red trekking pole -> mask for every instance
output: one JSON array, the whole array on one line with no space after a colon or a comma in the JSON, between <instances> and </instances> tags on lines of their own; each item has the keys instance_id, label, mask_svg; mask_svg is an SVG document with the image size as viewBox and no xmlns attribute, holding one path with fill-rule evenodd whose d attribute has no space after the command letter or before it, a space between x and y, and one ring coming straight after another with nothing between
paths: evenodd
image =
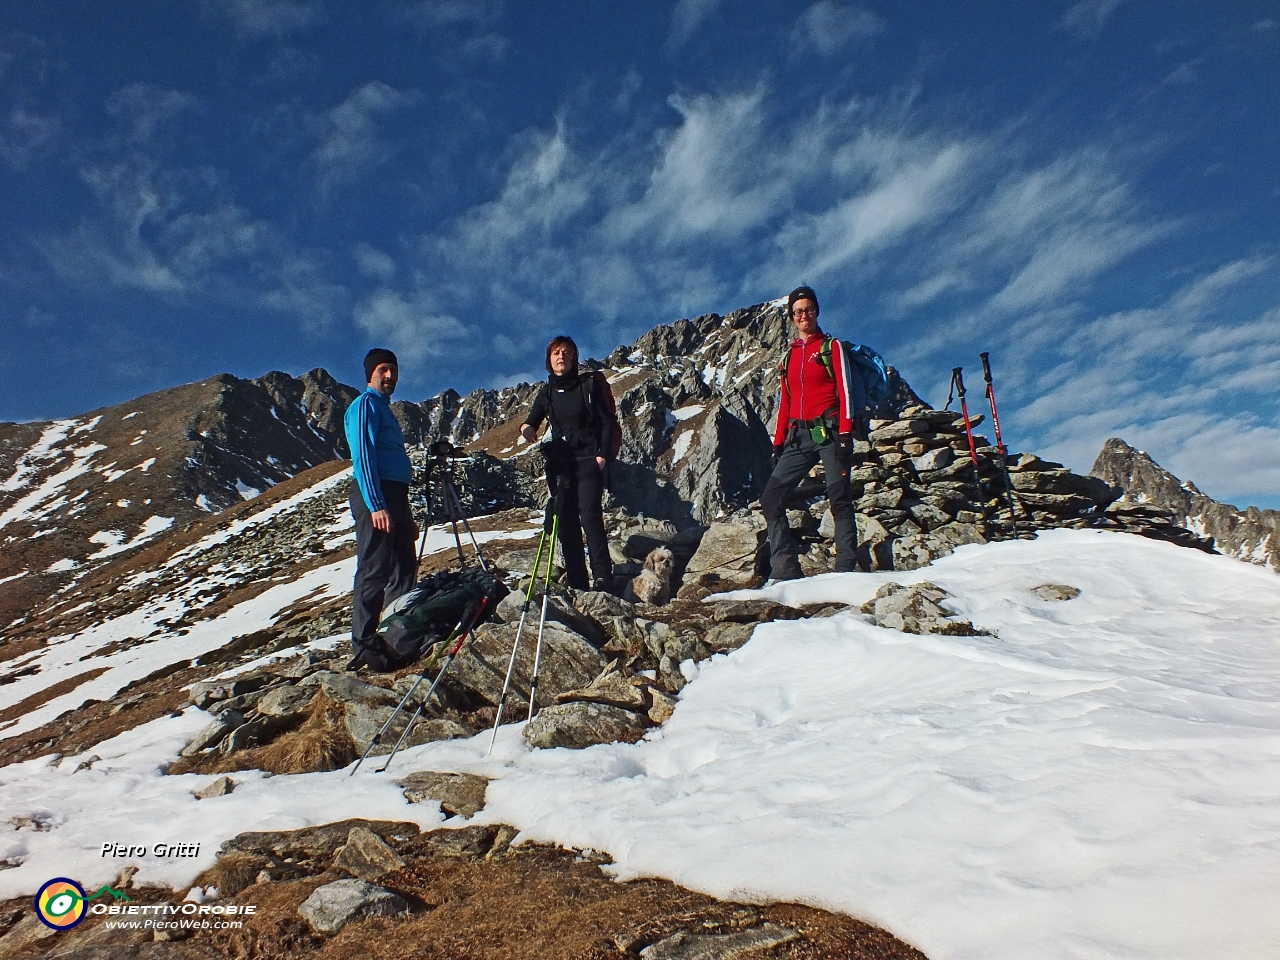
<instances>
[{"instance_id":1,"label":"red trekking pole","mask_svg":"<svg viewBox=\"0 0 1280 960\"><path fill-rule=\"evenodd\" d=\"M952 372L951 389L945 409L949 408L953 395L959 397L971 458L975 472L975 477L981 490L981 481L975 443L965 400L966 392L963 382L961 367L955 367Z\"/></svg>"},{"instance_id":2,"label":"red trekking pole","mask_svg":"<svg viewBox=\"0 0 1280 960\"><path fill-rule=\"evenodd\" d=\"M999 454L1002 467L1007 502L1010 513L1010 522L1014 537L1018 536L1014 508L1013 487L1007 461L1007 448L1002 439L989 361L989 353L981 352L980 357L983 368L986 387L986 393L991 409L997 449Z\"/></svg>"}]
</instances>

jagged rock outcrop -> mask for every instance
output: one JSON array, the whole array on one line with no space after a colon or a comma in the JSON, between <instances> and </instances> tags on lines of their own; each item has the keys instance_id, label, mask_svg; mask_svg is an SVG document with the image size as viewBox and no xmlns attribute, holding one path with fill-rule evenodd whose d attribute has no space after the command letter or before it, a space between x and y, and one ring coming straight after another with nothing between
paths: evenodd
<instances>
[{"instance_id":1,"label":"jagged rock outcrop","mask_svg":"<svg viewBox=\"0 0 1280 960\"><path fill-rule=\"evenodd\" d=\"M1134 448L1118 437L1106 441L1091 469L1091 475L1123 489L1123 495L1108 511L1108 516L1117 526L1130 531L1202 547L1210 545L1220 552L1280 572L1280 511L1249 508L1242 510L1209 497L1188 481L1182 481L1160 466L1145 453Z\"/></svg>"}]
</instances>

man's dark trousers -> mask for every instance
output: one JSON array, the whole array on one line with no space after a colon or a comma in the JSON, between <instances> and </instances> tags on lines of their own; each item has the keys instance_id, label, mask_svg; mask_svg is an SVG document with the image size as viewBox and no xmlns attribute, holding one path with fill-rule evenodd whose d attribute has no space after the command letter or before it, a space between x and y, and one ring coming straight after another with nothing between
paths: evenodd
<instances>
[{"instance_id":1,"label":"man's dark trousers","mask_svg":"<svg viewBox=\"0 0 1280 960\"><path fill-rule=\"evenodd\" d=\"M833 440L819 446L812 438L808 429L801 427L792 431L761 496L761 505L768 527L772 574L774 579L795 579L802 576L797 554L797 547L789 527L786 515L786 504L803 477L821 460L824 466L828 503L835 522L836 572L849 572L856 569L857 534L855 508L852 502L846 467L840 463L837 445Z\"/></svg>"},{"instance_id":2,"label":"man's dark trousers","mask_svg":"<svg viewBox=\"0 0 1280 960\"><path fill-rule=\"evenodd\" d=\"M384 603L389 604L411 588L416 583L416 558L412 511L409 504L407 484L383 480L382 491L393 526L390 534L374 529L371 514L356 483L352 482L349 499L351 512L355 520L357 540L357 567L354 585L352 636L356 645L376 634Z\"/></svg>"}]
</instances>

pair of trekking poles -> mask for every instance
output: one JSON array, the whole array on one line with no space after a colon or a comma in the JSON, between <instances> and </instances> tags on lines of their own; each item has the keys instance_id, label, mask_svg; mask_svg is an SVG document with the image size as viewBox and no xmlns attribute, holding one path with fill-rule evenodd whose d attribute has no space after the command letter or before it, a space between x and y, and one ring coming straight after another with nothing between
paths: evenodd
<instances>
[{"instance_id":1,"label":"pair of trekking poles","mask_svg":"<svg viewBox=\"0 0 1280 960\"><path fill-rule=\"evenodd\" d=\"M983 367L986 395L989 402L1004 485L1004 491L1014 538L1018 537L1017 521L1014 506L1013 487L1007 461L1007 448L1002 439L988 352L983 352L979 355ZM976 446L972 430L972 423L967 409L966 392L962 375L962 367L955 367L952 371L951 389L944 409L949 408L954 396L958 396L960 402L972 464L974 468L975 478L981 491L982 484Z\"/></svg>"},{"instance_id":2,"label":"pair of trekking poles","mask_svg":"<svg viewBox=\"0 0 1280 960\"><path fill-rule=\"evenodd\" d=\"M533 671L530 686L528 720L534 716L543 637L548 611L549 587L566 482L562 480L558 493L553 500L550 530L546 522L541 534L499 703L487 756L492 751L511 684L521 638L531 604L533 590L536 585L544 549L548 547L542 604ZM481 597L468 606L459 622L447 636L374 737L349 774L353 776L407 705L437 658L439 650L447 650L447 657L422 700L418 705L385 762L376 772L385 772L429 702L470 633L484 618L489 602L488 597Z\"/></svg>"}]
</instances>

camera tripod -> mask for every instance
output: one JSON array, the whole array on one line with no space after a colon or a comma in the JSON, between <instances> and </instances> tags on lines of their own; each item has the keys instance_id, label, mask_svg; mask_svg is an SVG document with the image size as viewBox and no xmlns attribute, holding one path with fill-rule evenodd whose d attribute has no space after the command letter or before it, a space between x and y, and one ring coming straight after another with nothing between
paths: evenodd
<instances>
[{"instance_id":1,"label":"camera tripod","mask_svg":"<svg viewBox=\"0 0 1280 960\"><path fill-rule=\"evenodd\" d=\"M487 573L488 568L477 539L464 513L459 495L452 478L452 465L449 461L456 458L459 451L449 440L438 440L428 447L429 453L434 460L428 460L426 487L427 522L424 527L418 558L420 564L433 518L431 485L434 478L443 521L451 524L460 565L465 568L466 562L459 527L460 522L469 537L481 569Z\"/></svg>"}]
</instances>

